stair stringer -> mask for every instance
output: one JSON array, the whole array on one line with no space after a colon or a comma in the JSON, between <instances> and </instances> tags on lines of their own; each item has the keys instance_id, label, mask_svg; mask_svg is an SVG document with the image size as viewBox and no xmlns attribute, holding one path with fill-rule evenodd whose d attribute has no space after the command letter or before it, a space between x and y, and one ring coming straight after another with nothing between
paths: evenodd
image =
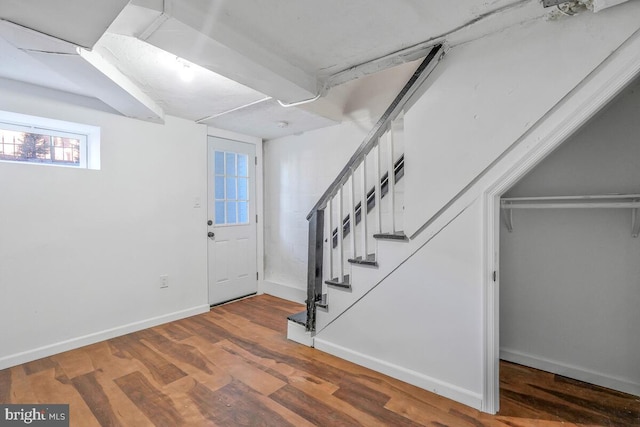
<instances>
[{"instance_id":1,"label":"stair stringer","mask_svg":"<svg viewBox=\"0 0 640 427\"><path fill-rule=\"evenodd\" d=\"M406 249L394 249L385 243L380 257L394 257L395 266L388 263L378 280L349 307L327 324L317 328L314 343L316 348L378 371L478 409L482 407L482 333L481 286L476 277L482 266L481 231L477 225L482 203L476 198L471 205L461 206L451 210L436 222L418 238L404 245ZM374 274L368 273L368 277L361 275L356 280L376 280Z\"/></svg>"}]
</instances>

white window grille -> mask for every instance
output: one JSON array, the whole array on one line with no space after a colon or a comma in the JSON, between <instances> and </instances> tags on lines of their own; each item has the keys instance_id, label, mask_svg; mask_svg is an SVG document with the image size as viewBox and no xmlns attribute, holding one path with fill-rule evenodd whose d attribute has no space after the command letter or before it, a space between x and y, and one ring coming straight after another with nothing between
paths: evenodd
<instances>
[{"instance_id":1,"label":"white window grille","mask_svg":"<svg viewBox=\"0 0 640 427\"><path fill-rule=\"evenodd\" d=\"M95 169L99 169L99 128L92 126L14 113L0 111L0 161Z\"/></svg>"}]
</instances>

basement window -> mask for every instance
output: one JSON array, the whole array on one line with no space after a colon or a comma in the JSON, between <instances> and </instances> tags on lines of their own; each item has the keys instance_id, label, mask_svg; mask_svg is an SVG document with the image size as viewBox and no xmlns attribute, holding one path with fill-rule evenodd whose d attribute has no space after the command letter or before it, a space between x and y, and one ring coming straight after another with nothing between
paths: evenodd
<instances>
[{"instance_id":1,"label":"basement window","mask_svg":"<svg viewBox=\"0 0 640 427\"><path fill-rule=\"evenodd\" d=\"M92 126L8 112L0 111L0 161L9 162L92 169L99 169L99 128Z\"/></svg>"}]
</instances>

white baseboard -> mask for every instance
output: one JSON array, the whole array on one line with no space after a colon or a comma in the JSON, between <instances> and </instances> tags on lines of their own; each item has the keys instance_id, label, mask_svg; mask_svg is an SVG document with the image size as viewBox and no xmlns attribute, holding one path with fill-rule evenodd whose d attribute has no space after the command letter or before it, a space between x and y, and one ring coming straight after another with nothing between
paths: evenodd
<instances>
[{"instance_id":1,"label":"white baseboard","mask_svg":"<svg viewBox=\"0 0 640 427\"><path fill-rule=\"evenodd\" d=\"M209 305L202 305L187 309L139 321L74 338L18 353L0 357L0 370L64 352L119 336L145 329L169 322L207 312L210 310Z\"/></svg>"},{"instance_id":2,"label":"white baseboard","mask_svg":"<svg viewBox=\"0 0 640 427\"><path fill-rule=\"evenodd\" d=\"M618 378L601 373L547 359L538 356L522 353L514 350L504 349L500 349L500 358L507 361L531 367L586 382L631 394L640 396L640 384L631 382L625 379Z\"/></svg>"},{"instance_id":3,"label":"white baseboard","mask_svg":"<svg viewBox=\"0 0 640 427\"><path fill-rule=\"evenodd\" d=\"M304 289L265 280L262 283L262 292L270 295L291 301L299 303L304 304L307 296L307 291Z\"/></svg>"},{"instance_id":4,"label":"white baseboard","mask_svg":"<svg viewBox=\"0 0 640 427\"><path fill-rule=\"evenodd\" d=\"M480 393L476 393L442 381L435 379L423 374L355 351L326 341L316 336L314 339L315 348L373 370L379 372L434 393L461 403L476 409L480 410L482 403L482 397Z\"/></svg>"}]
</instances>

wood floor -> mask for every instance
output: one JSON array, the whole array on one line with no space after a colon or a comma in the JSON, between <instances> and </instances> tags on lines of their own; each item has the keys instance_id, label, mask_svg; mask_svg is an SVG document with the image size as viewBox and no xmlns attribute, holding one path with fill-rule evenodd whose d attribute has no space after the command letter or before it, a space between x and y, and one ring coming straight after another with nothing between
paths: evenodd
<instances>
[{"instance_id":1,"label":"wood floor","mask_svg":"<svg viewBox=\"0 0 640 427\"><path fill-rule=\"evenodd\" d=\"M269 296L259 296L214 308L210 312L0 371L0 403L70 403L71 426L312 426L483 426L640 426L640 402L639 398L511 364L502 363L501 412L496 416L487 415L433 394L310 348L286 340L286 316L302 309L300 305Z\"/></svg>"}]
</instances>

